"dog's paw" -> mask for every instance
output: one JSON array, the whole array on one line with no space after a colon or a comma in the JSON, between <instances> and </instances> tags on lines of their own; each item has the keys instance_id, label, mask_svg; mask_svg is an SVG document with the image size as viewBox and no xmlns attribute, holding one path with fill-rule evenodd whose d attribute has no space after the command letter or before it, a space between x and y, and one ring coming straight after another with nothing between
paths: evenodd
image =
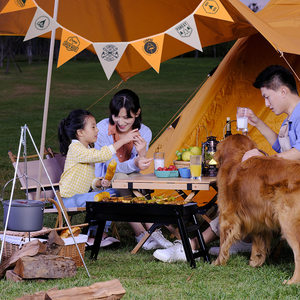
<instances>
[{"instance_id":1,"label":"dog's paw","mask_svg":"<svg viewBox=\"0 0 300 300\"><path fill-rule=\"evenodd\" d=\"M252 267L258 267L262 266L265 261L265 259L262 259L258 260L260 259L252 260L250 258L249 265Z\"/></svg>"},{"instance_id":2,"label":"dog's paw","mask_svg":"<svg viewBox=\"0 0 300 300\"><path fill-rule=\"evenodd\" d=\"M211 264L217 266L222 265L222 264L219 258L218 258L211 263Z\"/></svg>"},{"instance_id":3,"label":"dog's paw","mask_svg":"<svg viewBox=\"0 0 300 300\"><path fill-rule=\"evenodd\" d=\"M289 280L284 280L283 283L284 285L299 284L300 282L300 280L295 280L293 277Z\"/></svg>"}]
</instances>

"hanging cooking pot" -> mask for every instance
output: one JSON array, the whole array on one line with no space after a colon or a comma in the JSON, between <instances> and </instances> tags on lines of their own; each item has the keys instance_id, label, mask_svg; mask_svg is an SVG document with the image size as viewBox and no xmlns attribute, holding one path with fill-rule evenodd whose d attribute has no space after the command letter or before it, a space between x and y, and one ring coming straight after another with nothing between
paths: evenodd
<instances>
[{"instance_id":1,"label":"hanging cooking pot","mask_svg":"<svg viewBox=\"0 0 300 300\"><path fill-rule=\"evenodd\" d=\"M15 199L17 200L12 200L10 212L7 227L8 230L24 232L38 231L42 229L43 225L44 202L36 200L20 199ZM3 221L4 227L6 222L9 206L9 200L3 201L4 197L4 191L6 187L13 179L10 179L4 186L2 190L2 197L4 213ZM43 191L45 192L44 188L42 187Z\"/></svg>"},{"instance_id":2,"label":"hanging cooking pot","mask_svg":"<svg viewBox=\"0 0 300 300\"><path fill-rule=\"evenodd\" d=\"M12 200L9 218L7 226L8 230L25 232L38 231L42 229L43 225L43 220L44 204L42 201L32 200L24 200L19 199L15 200ZM9 200L5 200L7 201L3 201L4 213L4 226L6 221L9 205Z\"/></svg>"}]
</instances>

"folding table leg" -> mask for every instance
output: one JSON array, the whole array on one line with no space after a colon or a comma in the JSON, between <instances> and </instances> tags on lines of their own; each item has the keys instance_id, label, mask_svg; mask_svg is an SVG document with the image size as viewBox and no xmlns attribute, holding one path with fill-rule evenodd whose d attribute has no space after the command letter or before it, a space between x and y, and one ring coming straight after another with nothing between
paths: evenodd
<instances>
[{"instance_id":1,"label":"folding table leg","mask_svg":"<svg viewBox=\"0 0 300 300\"><path fill-rule=\"evenodd\" d=\"M91 254L90 258L96 260L98 255L98 253L100 249L100 245L102 238L105 226L106 221L104 221L102 220L97 222L98 227L97 229L95 238L94 243L91 249Z\"/></svg>"},{"instance_id":2,"label":"folding table leg","mask_svg":"<svg viewBox=\"0 0 300 300\"><path fill-rule=\"evenodd\" d=\"M192 249L190 243L185 226L185 224L183 220L179 215L177 221L180 233L181 238L182 240L183 246L187 260L190 264L191 267L195 268L196 267L195 258L194 260Z\"/></svg>"}]
</instances>

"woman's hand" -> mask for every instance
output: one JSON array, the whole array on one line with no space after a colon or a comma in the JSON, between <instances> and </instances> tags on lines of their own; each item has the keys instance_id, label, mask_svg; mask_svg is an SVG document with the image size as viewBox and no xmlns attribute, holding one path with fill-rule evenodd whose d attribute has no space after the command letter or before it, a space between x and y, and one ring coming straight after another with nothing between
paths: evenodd
<instances>
[{"instance_id":1,"label":"woman's hand","mask_svg":"<svg viewBox=\"0 0 300 300\"><path fill-rule=\"evenodd\" d=\"M135 140L139 134L138 129L133 129L135 130L130 131L124 135L116 142L113 145L116 151L124 145L130 142Z\"/></svg>"},{"instance_id":2,"label":"woman's hand","mask_svg":"<svg viewBox=\"0 0 300 300\"><path fill-rule=\"evenodd\" d=\"M140 136L142 135L138 135L135 139L134 141L134 145L139 156L140 157L145 157L147 152L147 142Z\"/></svg>"},{"instance_id":3,"label":"woman's hand","mask_svg":"<svg viewBox=\"0 0 300 300\"><path fill-rule=\"evenodd\" d=\"M136 157L135 161L135 165L141 170L143 170L147 169L150 165L153 159L152 158L138 157L140 156Z\"/></svg>"}]
</instances>

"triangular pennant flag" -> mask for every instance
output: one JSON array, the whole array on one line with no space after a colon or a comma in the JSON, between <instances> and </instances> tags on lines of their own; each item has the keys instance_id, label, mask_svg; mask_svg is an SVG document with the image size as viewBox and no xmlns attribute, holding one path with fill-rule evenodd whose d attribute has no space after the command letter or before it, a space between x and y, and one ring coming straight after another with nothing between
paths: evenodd
<instances>
[{"instance_id":1,"label":"triangular pennant flag","mask_svg":"<svg viewBox=\"0 0 300 300\"><path fill-rule=\"evenodd\" d=\"M155 69L157 73L159 73L162 51L163 48L164 34L160 35L154 36L153 37L135 42L131 43L131 44L148 63Z\"/></svg>"},{"instance_id":2,"label":"triangular pennant flag","mask_svg":"<svg viewBox=\"0 0 300 300\"><path fill-rule=\"evenodd\" d=\"M184 43L189 45L198 50L202 51L202 47L200 41L196 24L193 15L191 15L174 26L167 31L165 33L183 42Z\"/></svg>"},{"instance_id":3,"label":"triangular pennant flag","mask_svg":"<svg viewBox=\"0 0 300 300\"><path fill-rule=\"evenodd\" d=\"M108 80L109 80L120 60L122 56L125 51L128 44L127 42L122 42L120 43L94 43L93 45L98 57L101 64L103 68Z\"/></svg>"},{"instance_id":4,"label":"triangular pennant flag","mask_svg":"<svg viewBox=\"0 0 300 300\"><path fill-rule=\"evenodd\" d=\"M28 8L36 7L35 2L34 4L33 0L9 0L9 1L7 4L0 13L0 14L13 12L18 11L25 9L30 9Z\"/></svg>"},{"instance_id":5,"label":"triangular pennant flag","mask_svg":"<svg viewBox=\"0 0 300 300\"><path fill-rule=\"evenodd\" d=\"M233 20L222 4L219 0L206 0L202 1L195 13L197 15L219 19L227 21L234 22Z\"/></svg>"},{"instance_id":6,"label":"triangular pennant flag","mask_svg":"<svg viewBox=\"0 0 300 300\"><path fill-rule=\"evenodd\" d=\"M59 67L67 61L71 59L73 57L78 54L86 48L91 44L91 42L67 30L63 29L62 31L60 47L58 60L57 67Z\"/></svg>"},{"instance_id":7,"label":"triangular pennant flag","mask_svg":"<svg viewBox=\"0 0 300 300\"><path fill-rule=\"evenodd\" d=\"M37 8L35 15L32 20L31 24L24 39L24 41L26 41L46 33L55 29L59 26L58 25L55 21L55 20L50 17L45 11L39 8Z\"/></svg>"}]
</instances>

